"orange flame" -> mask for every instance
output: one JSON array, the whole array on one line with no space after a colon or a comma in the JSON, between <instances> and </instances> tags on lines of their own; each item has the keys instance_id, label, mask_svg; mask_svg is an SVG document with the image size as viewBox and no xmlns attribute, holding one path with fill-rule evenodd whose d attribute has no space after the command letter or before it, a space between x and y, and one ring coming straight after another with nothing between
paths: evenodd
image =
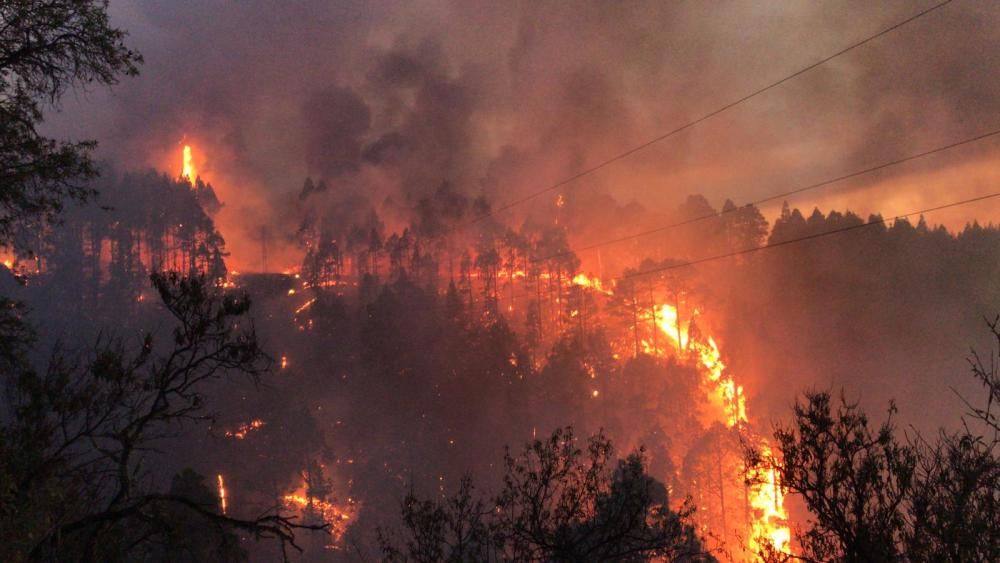
<instances>
[{"instance_id":1,"label":"orange flame","mask_svg":"<svg viewBox=\"0 0 1000 563\"><path fill-rule=\"evenodd\" d=\"M307 309L313 305L317 300L317 298L312 298L302 305L295 310L296 315L300 314Z\"/></svg>"},{"instance_id":2,"label":"orange flame","mask_svg":"<svg viewBox=\"0 0 1000 563\"><path fill-rule=\"evenodd\" d=\"M193 160L192 151L190 145L184 145L183 150L183 163L181 176L186 179L192 184L194 184L197 177L197 172Z\"/></svg>"},{"instance_id":3,"label":"orange flame","mask_svg":"<svg viewBox=\"0 0 1000 563\"><path fill-rule=\"evenodd\" d=\"M678 349L692 354L704 369L710 384L714 384L710 389L709 400L728 428L745 428L748 422L745 397L743 389L726 370L718 347L713 338L707 337L704 342L690 339L690 322L686 325L680 321L677 309L669 305L662 305L659 310L658 322L661 331L670 338ZM775 468L764 469L749 469L747 476L748 485L747 496L753 512L748 548L751 554L760 553L767 544L779 551L786 551L791 535L787 522L787 513L783 505L784 498ZM761 438L759 448L765 457L771 457L771 450L766 440Z\"/></svg>"},{"instance_id":4,"label":"orange flame","mask_svg":"<svg viewBox=\"0 0 1000 563\"><path fill-rule=\"evenodd\" d=\"M308 510L319 516L321 520L330 526L331 544L327 545L327 549L337 549L337 544L343 536L349 523L356 517L361 507L360 503L349 497L346 503L340 504L311 497L306 494L307 485L304 483L299 489L283 496L283 501L290 507L296 508L304 513Z\"/></svg>"},{"instance_id":5,"label":"orange flame","mask_svg":"<svg viewBox=\"0 0 1000 563\"><path fill-rule=\"evenodd\" d=\"M787 550L791 539L790 529L786 524L788 516L784 506L784 494L779 484L776 467L750 469L748 476L750 487L749 501L757 516L752 522L750 540L750 553L760 553L765 546L768 541L775 550L783 552ZM771 451L766 441L762 440L759 446L761 454L766 458L771 457Z\"/></svg>"},{"instance_id":6,"label":"orange flame","mask_svg":"<svg viewBox=\"0 0 1000 563\"><path fill-rule=\"evenodd\" d=\"M229 438L233 438L241 440L246 438L247 434L252 431L260 429L265 423L260 419L255 419L247 423L243 423L234 431L225 431L225 437Z\"/></svg>"},{"instance_id":7,"label":"orange flame","mask_svg":"<svg viewBox=\"0 0 1000 563\"><path fill-rule=\"evenodd\" d=\"M222 475L218 473L217 477L218 489L218 494L220 502L220 506L223 514L227 514L227 493L224 484L224 480Z\"/></svg>"},{"instance_id":8,"label":"orange flame","mask_svg":"<svg viewBox=\"0 0 1000 563\"><path fill-rule=\"evenodd\" d=\"M582 273L575 276L572 281L573 284L595 290L608 295L612 295L612 291L605 289L600 279L596 278L592 278Z\"/></svg>"}]
</instances>

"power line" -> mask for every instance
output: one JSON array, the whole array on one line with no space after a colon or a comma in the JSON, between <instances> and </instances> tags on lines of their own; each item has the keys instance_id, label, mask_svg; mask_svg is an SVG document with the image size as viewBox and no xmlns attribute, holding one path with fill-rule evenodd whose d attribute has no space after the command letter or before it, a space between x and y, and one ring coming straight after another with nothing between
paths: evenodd
<instances>
[{"instance_id":1,"label":"power line","mask_svg":"<svg viewBox=\"0 0 1000 563\"><path fill-rule=\"evenodd\" d=\"M748 203L755 206L820 188L932 155L992 137L1000 134L1000 128L992 131L928 150L883 163L867 168L790 190L774 194ZM715 213L698 216L647 230L600 242L544 257L531 259L533 262L544 261L609 245L636 239L653 234L660 233L706 220L721 217L739 210L740 207Z\"/></svg>"},{"instance_id":2,"label":"power line","mask_svg":"<svg viewBox=\"0 0 1000 563\"><path fill-rule=\"evenodd\" d=\"M907 213L858 224L764 245L715 255L699 259L662 266L624 275L625 279L681 268L734 257L794 244L865 228L884 224L890 221L907 218L916 215L922 215L942 210L1000 197L1000 191L989 194L946 204L914 211Z\"/></svg>"},{"instance_id":3,"label":"power line","mask_svg":"<svg viewBox=\"0 0 1000 563\"><path fill-rule=\"evenodd\" d=\"M889 217L882 217L876 220L813 234L769 244L724 253L648 269L623 275L622 279L636 278L648 275L697 265L773 249L876 226L901 219L905 219L917 215L926 215L934 212L997 198L1000 198L1000 192L994 192L989 194L917 210ZM457 295L459 299L457 305L462 308L488 304L490 300L482 298L464 299L462 290L458 290ZM424 308L428 310L444 309L449 305L446 301ZM497 293L495 305L499 313L501 306L502 296ZM521 298L528 298L532 296L522 288Z\"/></svg>"},{"instance_id":4,"label":"power line","mask_svg":"<svg viewBox=\"0 0 1000 563\"><path fill-rule=\"evenodd\" d=\"M917 215L924 215L943 210L997 198L1000 198L1000 191L988 194L923 209L881 218L867 222L764 245L739 250L672 264L623 275L621 279L629 279L666 271L698 265L706 263L773 249L848 232L885 224L897 220L907 218ZM462 298L462 294L460 289L458 304L463 307L490 303L488 299L476 298L466 300ZM426 309L430 310L447 307L447 303L434 303ZM498 294L495 303L499 311L503 297ZM526 291L522 290L522 297L532 297Z\"/></svg>"},{"instance_id":5,"label":"power line","mask_svg":"<svg viewBox=\"0 0 1000 563\"><path fill-rule=\"evenodd\" d=\"M749 93L721 107L636 146L542 189L491 210L468 222L454 227L451 231L459 230L479 222L491 216L532 200L540 196L576 181L593 173L712 118L802 75L822 65L900 28L952 2L954 0L945 0L903 20L800 69L778 80Z\"/></svg>"}]
</instances>

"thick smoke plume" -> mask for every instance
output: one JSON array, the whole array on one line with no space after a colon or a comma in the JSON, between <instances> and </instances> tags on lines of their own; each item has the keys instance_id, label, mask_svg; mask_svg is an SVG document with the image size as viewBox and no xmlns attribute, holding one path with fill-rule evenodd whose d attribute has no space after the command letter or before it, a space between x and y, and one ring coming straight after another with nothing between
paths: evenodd
<instances>
[{"instance_id":1,"label":"thick smoke plume","mask_svg":"<svg viewBox=\"0 0 1000 563\"><path fill-rule=\"evenodd\" d=\"M416 201L446 183L472 197L485 195L495 206L533 192L722 105L918 11L910 2L776 5L736 1L708 9L697 3L552 4L431 1L402 6L386 2L235 2L182 0L174 2L114 2L111 11L148 60L143 75L109 94L101 90L82 100L88 112L70 111L51 122L60 133L93 135L102 141L102 156L133 166L142 163L172 172L178 167L179 142L191 142L226 206L219 220L237 268L261 269L261 236L270 244L271 271L298 263L293 241L303 211L298 197L307 176L329 188L304 205L321 215L350 200L356 214L375 208L391 220L410 221ZM738 203L967 137L992 127L1000 94L1000 80L995 73L998 7L991 3L956 2L741 106L564 189L568 196L590 201L601 192L654 209L679 203L688 193L703 193L718 206L728 196ZM989 141L886 173L869 176L809 198L822 206L891 213L939 199L935 192L958 175L971 192L983 192L996 176L989 155L996 143ZM582 215L572 236L584 242L603 238L582 228L597 221L595 205L576 205ZM962 210L941 220L959 226L975 213ZM546 206L538 199L515 210L517 218Z\"/></svg>"}]
</instances>

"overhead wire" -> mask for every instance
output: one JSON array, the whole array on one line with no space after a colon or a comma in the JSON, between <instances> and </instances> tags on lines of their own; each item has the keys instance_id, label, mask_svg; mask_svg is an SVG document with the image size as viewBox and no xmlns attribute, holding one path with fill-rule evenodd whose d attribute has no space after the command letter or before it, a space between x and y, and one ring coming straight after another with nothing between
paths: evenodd
<instances>
[{"instance_id":1,"label":"overhead wire","mask_svg":"<svg viewBox=\"0 0 1000 563\"><path fill-rule=\"evenodd\" d=\"M868 36L800 69L682 125L594 165L584 170L537 191L486 212L465 223L450 227L445 236L567 185L664 140L674 136L769 91L837 58L873 41L949 4L955 0L943 0L873 34ZM925 157L1000 134L1000 129L989 132L854 172L784 192L774 194L750 203L757 205L819 188L859 176ZM532 260L536 262L630 240L720 216L723 212L693 218L633 234L581 247L575 250ZM784 241L779 244L757 247L672 265L668 267L631 274L635 276L721 259L819 237L811 236L800 239ZM903 218L913 214L931 212L1000 196L998 193L893 217ZM825 232L823 236L882 223L886 220ZM478 301L470 300L462 303L470 305Z\"/></svg>"},{"instance_id":2,"label":"overhead wire","mask_svg":"<svg viewBox=\"0 0 1000 563\"><path fill-rule=\"evenodd\" d=\"M744 204L756 206L832 185L850 179L923 158L952 149L977 142L1000 134L1000 128L944 145L856 171L820 181L790 190L770 195ZM716 219L737 211L741 208L737 207L728 210L697 216L635 233L582 246L572 250L553 254L544 257L532 258L533 262L544 261L636 239L712 219Z\"/></svg>"},{"instance_id":3,"label":"overhead wire","mask_svg":"<svg viewBox=\"0 0 1000 563\"><path fill-rule=\"evenodd\" d=\"M762 245L665 265L635 272L626 272L621 279L630 279L673 270L770 250L854 231L865 229L916 216L930 214L935 212L989 200L1000 198L1000 191L983 195L889 216L882 217L865 222ZM461 292L459 305L463 307L488 303L487 299L461 299ZM448 306L447 303L435 303L430 309ZM497 301L498 310L502 298L498 294Z\"/></svg>"},{"instance_id":4,"label":"overhead wire","mask_svg":"<svg viewBox=\"0 0 1000 563\"><path fill-rule=\"evenodd\" d=\"M510 209L565 186L658 143L676 135L765 93L839 57L867 44L949 4L955 0L943 0L907 18L862 39L796 71L740 97L722 106L629 149L606 159L579 172L539 190L481 214L467 222L451 227L446 235L478 223L496 214Z\"/></svg>"},{"instance_id":5,"label":"overhead wire","mask_svg":"<svg viewBox=\"0 0 1000 563\"><path fill-rule=\"evenodd\" d=\"M698 259L670 264L626 274L623 276L627 279L677 269L739 256L804 242L857 230L868 228L919 215L924 215L938 211L988 200L1000 197L1000 191L988 194L958 201L887 217L883 217L866 222L767 244L719 254Z\"/></svg>"}]
</instances>

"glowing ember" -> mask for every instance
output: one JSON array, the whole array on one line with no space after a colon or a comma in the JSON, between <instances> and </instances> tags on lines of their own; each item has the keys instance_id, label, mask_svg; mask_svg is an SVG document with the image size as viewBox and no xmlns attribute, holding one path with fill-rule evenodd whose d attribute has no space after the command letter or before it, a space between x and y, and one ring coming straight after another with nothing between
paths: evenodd
<instances>
[{"instance_id":1,"label":"glowing ember","mask_svg":"<svg viewBox=\"0 0 1000 563\"><path fill-rule=\"evenodd\" d=\"M316 298L312 298L304 304L295 310L296 315L300 314L304 311L310 307L315 303L317 299Z\"/></svg>"},{"instance_id":2,"label":"glowing ember","mask_svg":"<svg viewBox=\"0 0 1000 563\"><path fill-rule=\"evenodd\" d=\"M186 179L193 185L197 177L197 172L193 160L191 147L188 145L184 145L183 150L183 164L181 176Z\"/></svg>"},{"instance_id":3,"label":"glowing ember","mask_svg":"<svg viewBox=\"0 0 1000 563\"><path fill-rule=\"evenodd\" d=\"M220 506L223 514L227 514L227 493L224 484L224 480L222 475L218 473L217 477L218 489L218 494L220 502Z\"/></svg>"},{"instance_id":4,"label":"glowing ember","mask_svg":"<svg viewBox=\"0 0 1000 563\"><path fill-rule=\"evenodd\" d=\"M281 358L281 361L280 365L281 369L286 369L288 365L288 357L283 355Z\"/></svg>"}]
</instances>

